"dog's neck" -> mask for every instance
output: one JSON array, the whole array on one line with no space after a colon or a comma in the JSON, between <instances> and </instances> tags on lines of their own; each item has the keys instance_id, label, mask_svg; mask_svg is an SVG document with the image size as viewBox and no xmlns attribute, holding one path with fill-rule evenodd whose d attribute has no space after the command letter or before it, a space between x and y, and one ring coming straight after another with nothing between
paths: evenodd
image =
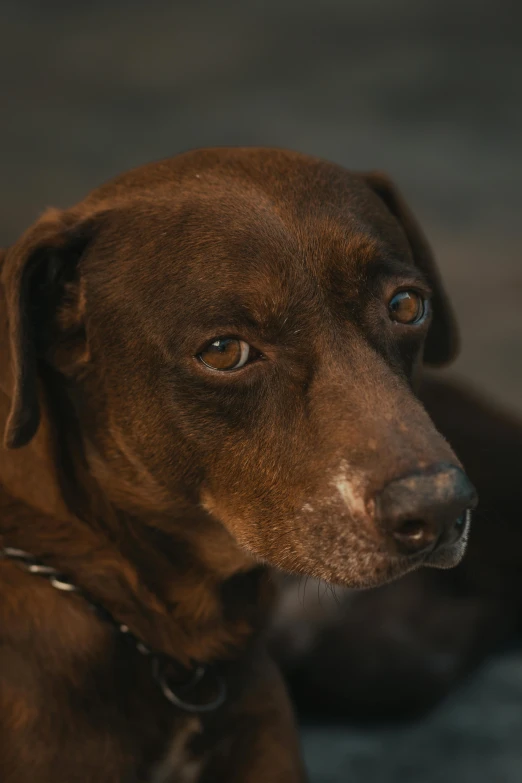
<instances>
[{"instance_id":1,"label":"dog's neck","mask_svg":"<svg viewBox=\"0 0 522 783\"><path fill-rule=\"evenodd\" d=\"M242 647L261 623L270 601L266 577L253 561L240 551L220 524L201 511L185 511L176 518L145 517L125 512L111 504L95 486L84 488L97 512L95 520L72 513L65 501L60 479L52 461L52 434L44 416L36 439L20 451L0 450L0 545L20 548L47 562L65 573L154 650L169 655L187 665L192 660L210 661L230 655ZM9 400L0 392L0 422L5 421Z\"/></svg>"},{"instance_id":2,"label":"dog's neck","mask_svg":"<svg viewBox=\"0 0 522 783\"><path fill-rule=\"evenodd\" d=\"M257 624L262 622L267 589L256 563L240 550L225 529L202 510L183 507L155 512L138 508L131 513L103 491L83 459L86 443L78 442L60 454L55 447L72 436L73 422L65 424L61 433L55 433L42 395L42 416L37 434L28 446L18 450L8 450L0 446L0 545L20 548L60 569L129 628L152 649L174 657L183 663L192 660L208 661L232 652L248 638ZM12 380L9 373L7 325L0 286L0 346L4 361L0 362L0 433L3 433L9 411Z\"/></svg>"}]
</instances>

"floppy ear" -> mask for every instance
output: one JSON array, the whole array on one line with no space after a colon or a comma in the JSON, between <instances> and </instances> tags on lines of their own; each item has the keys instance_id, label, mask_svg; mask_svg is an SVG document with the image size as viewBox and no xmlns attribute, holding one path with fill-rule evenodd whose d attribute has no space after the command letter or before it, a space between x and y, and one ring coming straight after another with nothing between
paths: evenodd
<instances>
[{"instance_id":1,"label":"floppy ear","mask_svg":"<svg viewBox=\"0 0 522 783\"><path fill-rule=\"evenodd\" d=\"M380 198L394 217L399 221L409 242L414 260L426 277L433 291L433 316L424 351L424 362L434 366L441 366L450 363L459 352L459 337L457 324L430 247L417 221L399 192L387 176L379 172L371 172L363 175L364 180Z\"/></svg>"},{"instance_id":2,"label":"floppy ear","mask_svg":"<svg viewBox=\"0 0 522 783\"><path fill-rule=\"evenodd\" d=\"M7 420L4 438L5 447L18 448L30 442L38 428L40 417L38 394L38 362L54 316L66 289L76 275L77 263L88 240L86 221L81 221L71 213L50 209L12 246L6 250L1 267L1 282L4 292L8 327L9 357L12 381L10 413Z\"/></svg>"}]
</instances>

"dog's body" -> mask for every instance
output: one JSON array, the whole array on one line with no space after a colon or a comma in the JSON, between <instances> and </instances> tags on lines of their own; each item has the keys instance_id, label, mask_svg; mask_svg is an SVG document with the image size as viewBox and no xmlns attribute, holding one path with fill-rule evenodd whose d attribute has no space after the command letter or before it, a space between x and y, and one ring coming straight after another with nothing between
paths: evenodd
<instances>
[{"instance_id":1,"label":"dog's body","mask_svg":"<svg viewBox=\"0 0 522 783\"><path fill-rule=\"evenodd\" d=\"M82 596L65 595L9 558L0 563L0 778L7 783L172 781L296 783L304 779L292 714L279 674L265 651L263 632L272 597L263 563L354 587L377 585L425 564L446 568L460 562L467 537L467 511L475 496L455 457L411 391L423 360L443 364L454 354L455 328L434 263L420 230L389 182L379 175L352 175L337 166L295 154L270 150L208 150L142 168L101 188L72 210L47 212L3 257L0 406L8 446L0 454L1 549L18 548L65 575L150 650L171 660L179 675L202 661L208 668L195 693L178 682L184 701L212 702L219 682L225 682L228 699L215 711L193 714L170 704L153 676L149 660L93 613Z\"/></svg>"}]
</instances>

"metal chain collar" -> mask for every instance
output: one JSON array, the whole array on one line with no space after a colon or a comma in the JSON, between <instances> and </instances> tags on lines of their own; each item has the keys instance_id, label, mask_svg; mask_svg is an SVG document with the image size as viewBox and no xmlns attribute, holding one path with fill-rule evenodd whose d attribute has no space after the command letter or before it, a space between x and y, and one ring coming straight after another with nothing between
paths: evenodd
<instances>
[{"instance_id":1,"label":"metal chain collar","mask_svg":"<svg viewBox=\"0 0 522 783\"><path fill-rule=\"evenodd\" d=\"M226 684L222 676L206 664L199 663L195 665L192 673L188 679L181 684L169 682L168 667L174 663L179 664L166 656L155 653L129 630L127 625L120 623L102 606L96 602L66 576L53 567L43 563L25 551L10 547L0 548L0 560L5 559L15 562L28 573L36 575L47 580L51 586L60 591L72 593L80 596L94 613L132 644L139 653L150 660L153 675L166 699L175 706L189 713L204 713L216 710L223 704L227 696ZM210 701L201 703L186 702L177 691L187 693L198 685L211 670L215 683L216 696Z\"/></svg>"}]
</instances>

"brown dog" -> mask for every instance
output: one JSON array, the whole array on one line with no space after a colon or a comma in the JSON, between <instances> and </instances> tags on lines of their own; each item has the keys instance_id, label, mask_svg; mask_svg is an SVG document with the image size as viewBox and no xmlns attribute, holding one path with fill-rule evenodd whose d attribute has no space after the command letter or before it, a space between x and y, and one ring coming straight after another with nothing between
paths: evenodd
<instances>
[{"instance_id":1,"label":"brown dog","mask_svg":"<svg viewBox=\"0 0 522 783\"><path fill-rule=\"evenodd\" d=\"M455 328L431 254L416 223L390 183L381 175L355 175L331 164L289 152L254 149L197 151L131 172L100 188L74 209L49 211L4 254L1 279L4 302L2 396L6 449L1 454L2 506L0 740L0 778L7 783L66 781L227 781L287 783L304 779L291 711L276 670L264 652L263 636L268 600L262 562L350 586L375 586L424 564L445 568L457 564L463 554L474 491L451 450L413 394L412 385L423 362L446 363L455 351ZM73 585L84 595L63 595L56 589Z\"/></svg>"},{"instance_id":2,"label":"brown dog","mask_svg":"<svg viewBox=\"0 0 522 783\"><path fill-rule=\"evenodd\" d=\"M436 425L459 454L481 498L476 512L466 554L460 565L451 571L419 570L391 584L366 592L336 590L335 598L322 585L302 584L287 578L274 624L273 648L284 667L299 709L331 717L373 720L411 718L431 708L490 654L515 640L522 616L521 566L522 528L519 522L522 497L520 470L522 463L522 422L464 384L429 374L424 378L418 394Z\"/></svg>"}]
</instances>

